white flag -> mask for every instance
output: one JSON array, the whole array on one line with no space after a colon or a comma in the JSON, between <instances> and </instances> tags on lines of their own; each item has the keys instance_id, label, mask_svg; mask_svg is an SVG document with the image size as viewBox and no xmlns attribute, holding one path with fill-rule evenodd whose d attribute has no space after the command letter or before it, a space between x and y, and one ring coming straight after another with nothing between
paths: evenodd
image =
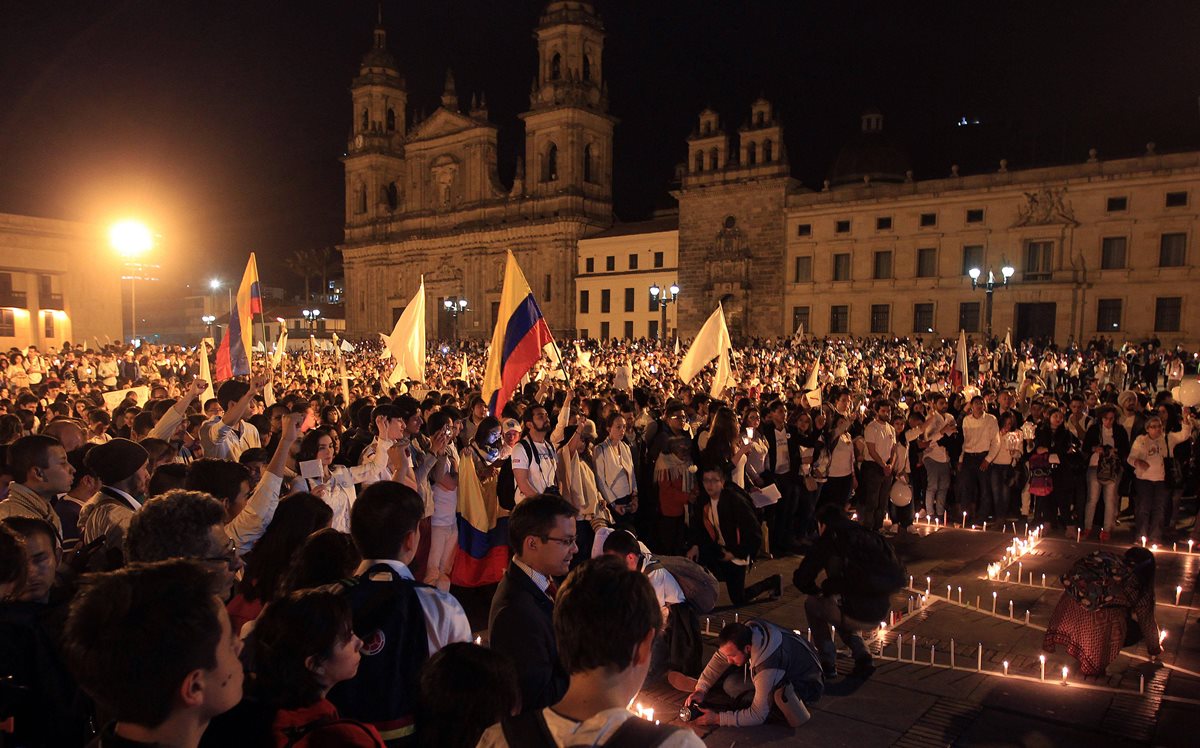
<instances>
[{"instance_id":1,"label":"white flag","mask_svg":"<svg viewBox=\"0 0 1200 748\"><path fill-rule=\"evenodd\" d=\"M460 373L460 379L469 385L470 380L467 359L467 355L463 353L462 360L462 365Z\"/></svg>"},{"instance_id":2,"label":"white flag","mask_svg":"<svg viewBox=\"0 0 1200 748\"><path fill-rule=\"evenodd\" d=\"M200 343L198 350L199 360L199 377L207 383L206 390L199 396L199 402L202 409L207 401L215 397L212 380L208 352L209 338L203 338Z\"/></svg>"},{"instance_id":3,"label":"white flag","mask_svg":"<svg viewBox=\"0 0 1200 748\"><path fill-rule=\"evenodd\" d=\"M345 352L354 352L355 348L349 341L343 339L340 345L341 350Z\"/></svg>"},{"instance_id":4,"label":"white flag","mask_svg":"<svg viewBox=\"0 0 1200 748\"><path fill-rule=\"evenodd\" d=\"M820 365L826 349L823 348L814 362L803 388L808 391L806 397L810 407L817 407L821 405L821 389L819 385L819 373Z\"/></svg>"},{"instance_id":5,"label":"white flag","mask_svg":"<svg viewBox=\"0 0 1200 748\"><path fill-rule=\"evenodd\" d=\"M682 382L689 383L714 358L721 357L725 359L724 365L729 368L728 360L729 350L732 346L720 301L717 307L699 331L684 357L679 369L679 377Z\"/></svg>"},{"instance_id":6,"label":"white flag","mask_svg":"<svg viewBox=\"0 0 1200 748\"><path fill-rule=\"evenodd\" d=\"M674 348L674 355L678 356L680 352L680 341L678 335L675 337Z\"/></svg>"},{"instance_id":7,"label":"white flag","mask_svg":"<svg viewBox=\"0 0 1200 748\"><path fill-rule=\"evenodd\" d=\"M395 384L402 379L425 381L426 352L425 311L425 289L422 275L418 290L399 318L391 335L385 337L386 347L397 362L396 367L389 379L389 384Z\"/></svg>"},{"instance_id":8,"label":"white flag","mask_svg":"<svg viewBox=\"0 0 1200 748\"><path fill-rule=\"evenodd\" d=\"M800 322L793 336L798 340L802 342L804 339L804 323Z\"/></svg>"},{"instance_id":9,"label":"white flag","mask_svg":"<svg viewBox=\"0 0 1200 748\"><path fill-rule=\"evenodd\" d=\"M590 351L585 351L581 349L577 341L575 344L577 366L584 370L591 370L592 368L590 361L592 355Z\"/></svg>"},{"instance_id":10,"label":"white flag","mask_svg":"<svg viewBox=\"0 0 1200 748\"><path fill-rule=\"evenodd\" d=\"M1011 335L1011 328L1007 329L1004 341L1004 345L1008 350L1012 350Z\"/></svg>"}]
</instances>

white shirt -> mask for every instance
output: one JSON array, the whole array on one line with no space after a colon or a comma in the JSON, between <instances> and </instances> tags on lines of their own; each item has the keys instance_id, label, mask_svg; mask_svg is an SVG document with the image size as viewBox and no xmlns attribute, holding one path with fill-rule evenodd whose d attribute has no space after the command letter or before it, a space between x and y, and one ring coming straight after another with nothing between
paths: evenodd
<instances>
[{"instance_id":1,"label":"white shirt","mask_svg":"<svg viewBox=\"0 0 1200 748\"><path fill-rule=\"evenodd\" d=\"M433 510L431 517L431 525L444 527L456 524L456 514L458 498L457 488L449 489L444 488L434 482L432 486ZM453 443L447 445L450 472L456 474L458 470L459 456Z\"/></svg>"},{"instance_id":2,"label":"white shirt","mask_svg":"<svg viewBox=\"0 0 1200 748\"><path fill-rule=\"evenodd\" d=\"M945 426L954 422L953 416L941 413L931 412L926 420L925 429L925 438L931 441L925 451L923 457L938 462L945 463L949 462L949 456L941 441L946 434L942 433Z\"/></svg>"},{"instance_id":3,"label":"white shirt","mask_svg":"<svg viewBox=\"0 0 1200 748\"><path fill-rule=\"evenodd\" d=\"M788 439L789 435L786 427L782 429L775 429L774 448L776 452L775 474L784 474L790 472L790 456L788 448Z\"/></svg>"},{"instance_id":4,"label":"white shirt","mask_svg":"<svg viewBox=\"0 0 1200 748\"><path fill-rule=\"evenodd\" d=\"M864 439L866 443L874 447L876 453L884 465L890 464L891 458L897 440L894 428L888 423L883 423L876 419L867 424L864 430Z\"/></svg>"},{"instance_id":5,"label":"white shirt","mask_svg":"<svg viewBox=\"0 0 1200 748\"><path fill-rule=\"evenodd\" d=\"M528 471L528 481L535 492L540 493L550 486L555 485L556 471L556 456L554 450L548 442L536 442L530 439L525 439L523 444L519 443L513 448L511 460L513 470L524 469ZM518 486L515 495L515 501L519 503L526 497ZM536 452L532 461L527 448L530 444Z\"/></svg>"},{"instance_id":6,"label":"white shirt","mask_svg":"<svg viewBox=\"0 0 1200 748\"><path fill-rule=\"evenodd\" d=\"M241 421L235 426L229 426L224 423L221 416L215 416L202 424L199 432L204 456L210 458L237 461L246 449L262 447L258 429L247 421Z\"/></svg>"},{"instance_id":7,"label":"white shirt","mask_svg":"<svg viewBox=\"0 0 1200 748\"><path fill-rule=\"evenodd\" d=\"M636 493L632 455L628 445L622 441L615 444L609 438L596 446L593 455L597 485L607 502L611 503Z\"/></svg>"},{"instance_id":8,"label":"white shirt","mask_svg":"<svg viewBox=\"0 0 1200 748\"><path fill-rule=\"evenodd\" d=\"M544 594L551 583L551 578L535 570L513 555L512 562L527 575Z\"/></svg>"},{"instance_id":9,"label":"white shirt","mask_svg":"<svg viewBox=\"0 0 1200 748\"><path fill-rule=\"evenodd\" d=\"M986 458L990 464L994 461L1000 449L998 422L992 414L985 412L979 419L969 414L962 420L963 447L962 454L969 454L986 453Z\"/></svg>"},{"instance_id":10,"label":"white shirt","mask_svg":"<svg viewBox=\"0 0 1200 748\"><path fill-rule=\"evenodd\" d=\"M576 722L555 712L551 706L543 709L543 716L555 745L560 748L579 746L583 747L604 745L627 719L636 718L628 709L618 707L598 712L582 722ZM704 748L705 744L695 732L686 728L677 731L661 743L659 748ZM476 748L505 748L510 745L505 739L502 726L498 724L486 729Z\"/></svg>"},{"instance_id":11,"label":"white shirt","mask_svg":"<svg viewBox=\"0 0 1200 748\"><path fill-rule=\"evenodd\" d=\"M430 656L451 643L472 641L470 625L461 604L450 593L431 587L417 586L415 590L425 618ZM407 565L397 560L387 559L364 559L356 571L356 575L364 573L372 566L383 563L388 566L404 579L413 580L413 576Z\"/></svg>"}]
</instances>

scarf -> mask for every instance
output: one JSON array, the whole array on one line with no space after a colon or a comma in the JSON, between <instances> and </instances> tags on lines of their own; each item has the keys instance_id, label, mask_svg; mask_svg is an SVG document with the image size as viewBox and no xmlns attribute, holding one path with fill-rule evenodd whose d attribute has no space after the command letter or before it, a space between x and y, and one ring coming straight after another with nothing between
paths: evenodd
<instances>
[{"instance_id":1,"label":"scarf","mask_svg":"<svg viewBox=\"0 0 1200 748\"><path fill-rule=\"evenodd\" d=\"M679 481L683 492L689 494L694 490L694 474L691 463L665 451L658 456L654 469L654 480L659 484L671 481Z\"/></svg>"}]
</instances>

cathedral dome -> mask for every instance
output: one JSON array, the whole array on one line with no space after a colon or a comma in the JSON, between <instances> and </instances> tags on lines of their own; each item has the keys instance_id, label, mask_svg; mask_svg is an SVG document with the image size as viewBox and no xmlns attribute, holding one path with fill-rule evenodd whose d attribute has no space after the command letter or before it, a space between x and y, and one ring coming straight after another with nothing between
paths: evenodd
<instances>
[{"instance_id":1,"label":"cathedral dome","mask_svg":"<svg viewBox=\"0 0 1200 748\"><path fill-rule=\"evenodd\" d=\"M907 153L890 143L883 133L883 116L878 110L870 109L862 115L862 130L856 138L841 149L834 163L831 175L831 182L834 186L854 184L860 184L867 180L872 182L899 183L906 181L910 163Z\"/></svg>"}]
</instances>

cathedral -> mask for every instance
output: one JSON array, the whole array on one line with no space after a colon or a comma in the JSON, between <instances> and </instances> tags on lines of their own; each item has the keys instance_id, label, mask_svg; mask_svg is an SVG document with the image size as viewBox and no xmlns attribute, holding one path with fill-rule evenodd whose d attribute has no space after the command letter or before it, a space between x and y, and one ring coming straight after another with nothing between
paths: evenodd
<instances>
[{"instance_id":1,"label":"cathedral","mask_svg":"<svg viewBox=\"0 0 1200 748\"><path fill-rule=\"evenodd\" d=\"M604 29L591 4L582 0L554 0L547 5L535 30L539 64L528 111L521 114L525 131L524 151L511 186L500 183L497 166L497 126L489 121L486 104L474 99L464 112L449 72L439 108L422 121L408 123L406 83L387 47L386 31L380 23L352 86L353 125L344 160L346 205L344 243L347 330L360 335L390 331L424 276L428 304L427 333L431 338L487 338L492 332L500 296L506 248L514 253L552 329L559 333L574 329L574 272L578 240L603 230L612 224L612 136L615 119L609 115L603 64ZM443 302L467 299L467 311L452 319Z\"/></svg>"}]
</instances>

